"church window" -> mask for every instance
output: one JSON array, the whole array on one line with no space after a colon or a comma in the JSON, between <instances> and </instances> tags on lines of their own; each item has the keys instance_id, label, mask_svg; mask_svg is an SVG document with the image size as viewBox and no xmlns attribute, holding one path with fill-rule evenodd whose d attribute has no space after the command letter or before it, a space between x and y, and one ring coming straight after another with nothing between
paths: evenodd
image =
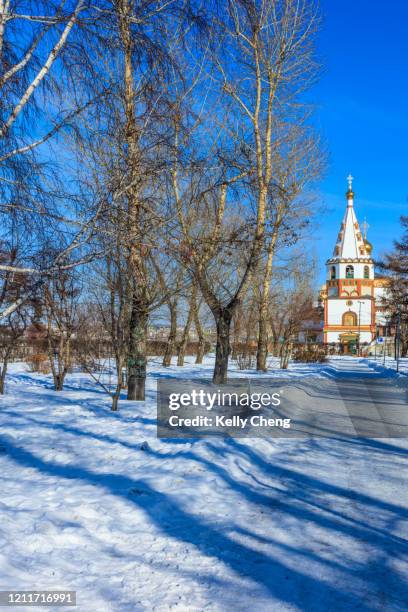
<instances>
[{"instance_id":1,"label":"church window","mask_svg":"<svg viewBox=\"0 0 408 612\"><path fill-rule=\"evenodd\" d=\"M342 319L342 325L347 327L356 326L357 324L357 314L351 311L347 311L349 312L344 313Z\"/></svg>"},{"instance_id":2,"label":"church window","mask_svg":"<svg viewBox=\"0 0 408 612\"><path fill-rule=\"evenodd\" d=\"M365 279L369 279L370 277L370 273L369 266L365 265L367 266L364 266L364 277Z\"/></svg>"},{"instance_id":3,"label":"church window","mask_svg":"<svg viewBox=\"0 0 408 612\"><path fill-rule=\"evenodd\" d=\"M354 279L354 267L350 265L349 264L346 268L346 278Z\"/></svg>"},{"instance_id":4,"label":"church window","mask_svg":"<svg viewBox=\"0 0 408 612\"><path fill-rule=\"evenodd\" d=\"M331 268L330 275L330 279L332 280L336 279L336 270L335 266L332 266Z\"/></svg>"}]
</instances>

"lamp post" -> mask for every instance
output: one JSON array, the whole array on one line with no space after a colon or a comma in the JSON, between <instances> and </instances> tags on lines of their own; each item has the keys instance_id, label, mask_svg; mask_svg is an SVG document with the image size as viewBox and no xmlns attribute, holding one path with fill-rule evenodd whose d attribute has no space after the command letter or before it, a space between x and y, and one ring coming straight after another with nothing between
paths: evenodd
<instances>
[{"instance_id":1,"label":"lamp post","mask_svg":"<svg viewBox=\"0 0 408 612\"><path fill-rule=\"evenodd\" d=\"M400 344L400 327L401 313L399 309L397 312L396 338L396 371L399 372L399 364Z\"/></svg>"},{"instance_id":2,"label":"lamp post","mask_svg":"<svg viewBox=\"0 0 408 612\"><path fill-rule=\"evenodd\" d=\"M358 326L358 354L359 358L361 356L360 349L360 344L361 326L361 305L365 302L358 300L359 307Z\"/></svg>"},{"instance_id":3,"label":"lamp post","mask_svg":"<svg viewBox=\"0 0 408 612\"><path fill-rule=\"evenodd\" d=\"M388 323L389 319L386 315L385 320L385 335L384 340L385 340L384 344L383 355L383 364L385 367L386 357L387 342L388 332Z\"/></svg>"},{"instance_id":4,"label":"lamp post","mask_svg":"<svg viewBox=\"0 0 408 612\"><path fill-rule=\"evenodd\" d=\"M374 358L376 362L377 355L377 351L378 333L378 325L376 322L375 329L375 339L374 354Z\"/></svg>"}]
</instances>

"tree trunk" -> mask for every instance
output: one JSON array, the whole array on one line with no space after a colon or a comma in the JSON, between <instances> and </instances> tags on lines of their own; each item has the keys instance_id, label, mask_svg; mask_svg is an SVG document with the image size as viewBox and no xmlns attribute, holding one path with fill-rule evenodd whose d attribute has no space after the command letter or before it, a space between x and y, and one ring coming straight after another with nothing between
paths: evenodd
<instances>
[{"instance_id":1,"label":"tree trunk","mask_svg":"<svg viewBox=\"0 0 408 612\"><path fill-rule=\"evenodd\" d=\"M148 313L147 285L148 278L145 265L145 260L141 251L141 245L143 234L138 186L140 179L139 127L136 120L135 103L135 86L133 76L132 56L134 45L134 39L131 28L131 4L129 0L121 0L114 3L118 18L123 47L124 59L123 65L124 71L124 101L126 122L125 129L125 137L127 146L126 157L126 165L129 173L128 200L130 263L134 282L129 327L128 358L127 366L128 378L128 388L127 399L141 401L145 400L146 360L146 348Z\"/></svg>"},{"instance_id":2,"label":"tree trunk","mask_svg":"<svg viewBox=\"0 0 408 612\"><path fill-rule=\"evenodd\" d=\"M3 366L4 367L0 368L0 395L3 395L5 391L5 381L7 369L7 362L3 362Z\"/></svg>"},{"instance_id":3,"label":"tree trunk","mask_svg":"<svg viewBox=\"0 0 408 612\"><path fill-rule=\"evenodd\" d=\"M252 313L250 312L247 319L247 323L245 339L244 345L242 349L242 354L243 358L247 358L248 356L251 352L250 343L251 345L251 336L253 328L252 325Z\"/></svg>"},{"instance_id":4,"label":"tree trunk","mask_svg":"<svg viewBox=\"0 0 408 612\"><path fill-rule=\"evenodd\" d=\"M3 395L5 392L5 382L7 371L9 361L12 355L12 349L9 345L5 350L2 357L2 367L0 367L0 395Z\"/></svg>"},{"instance_id":5,"label":"tree trunk","mask_svg":"<svg viewBox=\"0 0 408 612\"><path fill-rule=\"evenodd\" d=\"M70 366L70 340L64 340L59 342L58 352L54 356L54 349L52 344L49 344L49 350L48 352L51 369L53 377L54 387L54 391L61 391L63 390L65 378Z\"/></svg>"},{"instance_id":6,"label":"tree trunk","mask_svg":"<svg viewBox=\"0 0 408 612\"><path fill-rule=\"evenodd\" d=\"M267 308L265 313L262 306L260 312L258 332L257 360L256 368L258 371L262 371L267 372L267 367L266 363L268 352L268 344L267 321Z\"/></svg>"},{"instance_id":7,"label":"tree trunk","mask_svg":"<svg viewBox=\"0 0 408 612\"><path fill-rule=\"evenodd\" d=\"M267 249L267 256L262 285L261 299L259 309L258 334L257 359L256 369L259 371L267 371L268 339L268 311L273 261L278 234L278 230L281 222L281 217L279 217L275 224L274 231Z\"/></svg>"},{"instance_id":8,"label":"tree trunk","mask_svg":"<svg viewBox=\"0 0 408 612\"><path fill-rule=\"evenodd\" d=\"M118 409L118 404L120 397L120 393L123 386L122 373L122 362L121 360L117 366L117 383L115 391L113 395L112 396L112 402L111 411L117 411Z\"/></svg>"},{"instance_id":9,"label":"tree trunk","mask_svg":"<svg viewBox=\"0 0 408 612\"><path fill-rule=\"evenodd\" d=\"M62 374L57 374L55 378L54 383L55 391L62 391L64 382Z\"/></svg>"},{"instance_id":10,"label":"tree trunk","mask_svg":"<svg viewBox=\"0 0 408 612\"><path fill-rule=\"evenodd\" d=\"M132 302L132 306L129 329L129 340L128 363L127 367L128 371L128 388L127 399L130 400L144 401L145 397L146 365L147 332L148 312L141 300L134 296Z\"/></svg>"},{"instance_id":11,"label":"tree trunk","mask_svg":"<svg viewBox=\"0 0 408 612\"><path fill-rule=\"evenodd\" d=\"M168 305L170 312L170 330L167 342L166 348L163 359L163 366L167 367L171 365L171 361L172 357L175 352L177 332L177 301L170 301Z\"/></svg>"},{"instance_id":12,"label":"tree trunk","mask_svg":"<svg viewBox=\"0 0 408 612\"><path fill-rule=\"evenodd\" d=\"M281 369L287 369L288 367L291 350L292 347L290 342L286 342L282 344L280 365Z\"/></svg>"},{"instance_id":13,"label":"tree trunk","mask_svg":"<svg viewBox=\"0 0 408 612\"><path fill-rule=\"evenodd\" d=\"M200 338L198 343L196 359L195 363L198 364L202 364L205 353L205 339L203 335L202 338Z\"/></svg>"},{"instance_id":14,"label":"tree trunk","mask_svg":"<svg viewBox=\"0 0 408 612\"><path fill-rule=\"evenodd\" d=\"M400 356L403 357L407 357L408 355L408 331L407 327L405 323L402 323L400 329Z\"/></svg>"},{"instance_id":15,"label":"tree trunk","mask_svg":"<svg viewBox=\"0 0 408 612\"><path fill-rule=\"evenodd\" d=\"M230 329L232 317L231 309L227 308L221 310L217 318L216 325L217 323L217 332L216 355L213 379L214 384L224 384L227 382L228 364L230 349Z\"/></svg>"},{"instance_id":16,"label":"tree trunk","mask_svg":"<svg viewBox=\"0 0 408 612\"><path fill-rule=\"evenodd\" d=\"M112 402L111 411L117 411L118 409L118 404L120 393L120 388L117 386L115 390L115 392L112 396Z\"/></svg>"},{"instance_id":17,"label":"tree trunk","mask_svg":"<svg viewBox=\"0 0 408 612\"><path fill-rule=\"evenodd\" d=\"M205 337L201 323L199 315L199 307L196 306L194 313L194 323L198 339L198 343L196 359L195 363L200 365L203 361L203 359L205 352Z\"/></svg>"},{"instance_id":18,"label":"tree trunk","mask_svg":"<svg viewBox=\"0 0 408 612\"><path fill-rule=\"evenodd\" d=\"M190 330L193 319L194 314L194 310L196 307L196 287L197 286L193 285L192 292L190 300L189 309L187 320L184 328L182 338L179 345L178 350L178 355L177 366L184 366L185 353L187 345L189 338Z\"/></svg>"},{"instance_id":19,"label":"tree trunk","mask_svg":"<svg viewBox=\"0 0 408 612\"><path fill-rule=\"evenodd\" d=\"M240 308L235 312L234 321L234 334L233 341L231 359L236 360L237 359L241 333L242 318L243 314L242 312L242 308Z\"/></svg>"}]
</instances>

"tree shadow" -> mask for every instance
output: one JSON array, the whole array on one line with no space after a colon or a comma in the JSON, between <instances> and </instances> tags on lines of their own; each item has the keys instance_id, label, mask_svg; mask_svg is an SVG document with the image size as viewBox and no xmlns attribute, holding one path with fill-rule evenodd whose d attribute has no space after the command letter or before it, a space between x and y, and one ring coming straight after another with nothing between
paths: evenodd
<instances>
[{"instance_id":1,"label":"tree shadow","mask_svg":"<svg viewBox=\"0 0 408 612\"><path fill-rule=\"evenodd\" d=\"M382 556L371 560L372 567L367 569L358 564L334 564L311 550L301 549L267 538L263 538L288 554L288 563L248 544L238 541L201 517L186 511L174 497L153 488L146 480L113 473L99 473L77 465L64 465L45 460L16 445L8 437L2 437L1 442L11 458L17 465L35 469L49 476L83 481L142 509L153 525L170 538L192 545L203 555L216 559L243 579L249 579L287 607L308 611L316 610L316 606L323 609L350 610L356 607L363 612L377 609L371 597L357 601L346 580L332 585L325 579L308 571L308 564L317 562L340 569L344 574L358 576L366 570L365 578L376 581L367 586L374 592L381 588L382 572L387 572L387 609L398 609L398 601L391 598L406 596L406 587L398 575L388 564L389 553L400 559L406 551L406 542L397 536L390 536L384 531L364 525L363 521L354 521L329 507L325 500L332 497L361 504L399 519L406 516L406 510L400 505L372 498L284 467L272 465L252 449L233 440L226 440L224 454L231 450L277 483L284 483L285 491L268 483L257 482L254 487L240 481L221 466L222 456L219 446L207 445L217 457L217 463L189 451L182 454L185 458L197 461L224 480L234 492L248 499L261 512L262 507L271 514L290 514L306 526L312 523L332 531L333 547L339 534L364 542L382 552ZM289 554L294 553L302 555L304 571L294 568ZM256 541L259 536L248 526L245 540ZM258 492L261 484L265 492ZM112 443L108 436L104 441ZM74 435L82 435L73 430Z\"/></svg>"}]
</instances>

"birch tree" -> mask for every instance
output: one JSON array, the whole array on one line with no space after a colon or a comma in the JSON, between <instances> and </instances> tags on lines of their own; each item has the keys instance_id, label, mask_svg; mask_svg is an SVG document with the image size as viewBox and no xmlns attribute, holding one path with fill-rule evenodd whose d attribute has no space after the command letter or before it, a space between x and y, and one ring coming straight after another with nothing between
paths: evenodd
<instances>
[{"instance_id":1,"label":"birch tree","mask_svg":"<svg viewBox=\"0 0 408 612\"><path fill-rule=\"evenodd\" d=\"M226 382L230 349L230 327L233 316L259 264L265 244L268 198L275 183L274 152L280 147L281 123L296 124L302 115L302 94L313 83L318 68L314 57L314 38L319 25L316 3L304 0L235 0L226 4L222 23L217 19L214 24L219 45L212 45L208 71L212 69L208 91L209 106L216 100L216 111L208 107L206 128L212 132L214 138L206 138L208 156L206 166L217 167L211 172L206 171L206 179L195 182L193 189L186 186L186 169L182 162L192 148L185 146L175 127L175 157L172 177L175 204L182 236L180 248L185 251L185 258L214 317L217 331L216 357L213 381L218 384ZM235 256L235 270L231 274L232 258L228 259L228 251L237 249L245 250L241 258ZM195 210L200 209L193 226L189 217L193 200ZM224 267L224 275L213 271L216 264L219 272ZM203 231L203 217L207 227ZM211 131L210 121L216 126ZM210 158L217 161L210 164Z\"/></svg>"},{"instance_id":2,"label":"birch tree","mask_svg":"<svg viewBox=\"0 0 408 612\"><path fill-rule=\"evenodd\" d=\"M43 0L34 3L27 0L0 0L0 213L2 220L2 237L6 239L9 233L19 231L19 243L24 245L13 265L0 264L0 273L15 272L33 278L25 286L32 291L41 288L46 280L60 271L86 262L81 249L92 235L91 220L84 215L80 220L57 212L57 201L67 209L69 202L65 194L64 173L57 170L57 158L48 148L64 129L71 129L73 120L91 101L79 93L81 89L75 80L73 66L77 64L78 57L83 57L81 37L75 37L82 18L90 19L89 8L85 0L65 0L58 2ZM43 242L48 240L57 227L72 238L63 240L63 246L52 258L45 261L39 256ZM30 299L31 294L27 290L15 302L0 310L0 320L8 317Z\"/></svg>"},{"instance_id":3,"label":"birch tree","mask_svg":"<svg viewBox=\"0 0 408 612\"><path fill-rule=\"evenodd\" d=\"M72 341L77 325L77 311L80 289L72 275L66 272L51 280L45 285L43 302L47 325L47 332L46 336L48 356L54 383L54 387L57 392L63 390L65 378L73 365L72 350Z\"/></svg>"},{"instance_id":4,"label":"birch tree","mask_svg":"<svg viewBox=\"0 0 408 612\"><path fill-rule=\"evenodd\" d=\"M267 367L266 363L268 351L268 309L273 271L274 258L278 249L292 247L302 236L312 217L314 200L312 193L304 193L305 188L311 185L320 176L324 166L325 159L324 152L317 135L306 125L296 125L282 136L282 146L274 154L274 183L269 190L267 212L264 253L259 266L260 285L259 296L258 338L257 353L257 370L266 371Z\"/></svg>"},{"instance_id":5,"label":"birch tree","mask_svg":"<svg viewBox=\"0 0 408 612\"><path fill-rule=\"evenodd\" d=\"M112 193L115 200L123 208L126 219L126 231L122 243L125 250L131 278L130 312L127 344L128 400L144 400L146 373L146 347L149 316L157 306L157 289L158 281L151 255L160 242L157 231L164 223L158 192L163 164L163 142L166 137L162 119L168 111L166 88L168 67L171 63L171 46L182 34L182 29L177 27L177 16L181 6L177 3L164 3L147 0L139 3L129 0L113 0L103 3L104 49L100 51L100 70L106 68L106 74L111 80L111 94L107 99L103 112L109 132L108 139L116 138L116 145L110 149L116 160L116 181Z\"/></svg>"}]
</instances>

